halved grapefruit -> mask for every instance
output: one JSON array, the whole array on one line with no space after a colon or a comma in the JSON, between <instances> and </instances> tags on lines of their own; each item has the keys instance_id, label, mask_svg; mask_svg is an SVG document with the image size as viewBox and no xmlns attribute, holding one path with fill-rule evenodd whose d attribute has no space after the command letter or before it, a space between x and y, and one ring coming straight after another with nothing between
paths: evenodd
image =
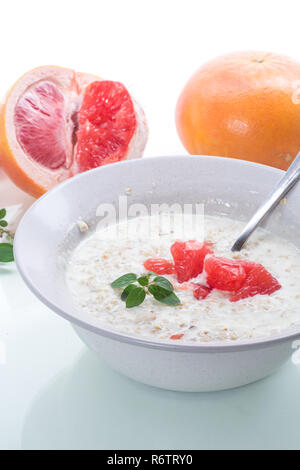
<instances>
[{"instance_id":1,"label":"halved grapefruit","mask_svg":"<svg viewBox=\"0 0 300 470\"><path fill-rule=\"evenodd\" d=\"M58 183L76 174L105 164L142 156L147 138L147 126L144 114L141 108L133 98L123 84L67 69L54 66L43 66L27 73L16 82L9 92L0 113L0 164L16 185L34 197L38 197Z\"/></svg>"}]
</instances>

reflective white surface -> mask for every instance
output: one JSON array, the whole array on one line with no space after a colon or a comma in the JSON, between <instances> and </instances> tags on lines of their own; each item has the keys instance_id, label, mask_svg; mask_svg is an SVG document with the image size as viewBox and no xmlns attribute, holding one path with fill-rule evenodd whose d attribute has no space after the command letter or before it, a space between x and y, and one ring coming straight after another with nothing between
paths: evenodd
<instances>
[{"instance_id":1,"label":"reflective white surface","mask_svg":"<svg viewBox=\"0 0 300 470\"><path fill-rule=\"evenodd\" d=\"M139 384L114 372L81 344L69 324L42 305L28 290L16 272L15 266L0 266L0 341L6 350L6 363L0 365L0 448L69 449L143 449L209 449L270 448L299 449L299 433L300 411L299 405L300 383L300 367L290 362L272 377L245 387L224 392L191 394L163 391ZM2 353L0 363L4 359Z\"/></svg>"}]
</instances>

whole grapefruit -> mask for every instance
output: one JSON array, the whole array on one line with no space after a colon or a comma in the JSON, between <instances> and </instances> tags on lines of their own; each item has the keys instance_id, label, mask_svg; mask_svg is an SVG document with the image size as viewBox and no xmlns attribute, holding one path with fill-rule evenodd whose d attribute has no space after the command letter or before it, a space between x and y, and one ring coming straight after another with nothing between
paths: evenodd
<instances>
[{"instance_id":1,"label":"whole grapefruit","mask_svg":"<svg viewBox=\"0 0 300 470\"><path fill-rule=\"evenodd\" d=\"M231 157L260 163L286 170L300 149L300 64L285 56L264 52L247 51L227 54L203 65L188 81L178 100L176 110L176 123L178 132L183 144L189 153Z\"/></svg>"}]
</instances>

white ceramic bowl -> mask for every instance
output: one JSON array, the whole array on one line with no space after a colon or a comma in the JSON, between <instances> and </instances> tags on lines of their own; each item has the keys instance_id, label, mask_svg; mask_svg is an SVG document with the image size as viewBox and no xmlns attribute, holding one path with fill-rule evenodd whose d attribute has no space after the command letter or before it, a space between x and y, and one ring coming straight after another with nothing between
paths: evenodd
<instances>
[{"instance_id":1,"label":"white ceramic bowl","mask_svg":"<svg viewBox=\"0 0 300 470\"><path fill-rule=\"evenodd\" d=\"M100 327L96 318L75 310L65 284L64 273L64 258L82 237L74 222L81 216L94 227L96 223L95 215L98 204L110 202L116 203L127 187L132 189L129 203L190 203L201 202L205 204L205 212L211 214L221 214L246 221L283 174L280 170L248 162L218 157L196 156L158 157L113 164L81 174L58 186L36 202L26 213L17 230L15 241L15 257L18 268L24 280L35 295L46 305L72 323L76 332L85 343L115 369L136 380L162 388L184 391L213 391L244 385L271 374L293 354L292 342L300 336L300 327L284 331L281 335L252 341L237 341L230 343L180 344L169 341L151 341L135 336L128 335ZM287 204L278 207L266 224L268 229L299 245L300 213L300 186L290 193ZM155 191L151 184L156 183Z\"/></svg>"}]
</instances>

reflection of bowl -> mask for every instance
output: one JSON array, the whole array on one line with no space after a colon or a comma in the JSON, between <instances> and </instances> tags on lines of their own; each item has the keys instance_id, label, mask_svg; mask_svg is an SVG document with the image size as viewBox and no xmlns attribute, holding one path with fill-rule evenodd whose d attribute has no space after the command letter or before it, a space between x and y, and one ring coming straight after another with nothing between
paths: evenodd
<instances>
[{"instance_id":1,"label":"reflection of bowl","mask_svg":"<svg viewBox=\"0 0 300 470\"><path fill-rule=\"evenodd\" d=\"M64 276L64 262L70 251L82 237L74 222L82 216L92 227L96 222L96 210L99 204L110 202L117 204L119 196L124 194L125 187L131 188L130 203L205 203L205 212L211 214L224 214L240 220L247 220L254 210L282 175L281 171L273 168L238 160L210 157L181 156L138 160L110 165L81 174L58 186L36 202L26 213L18 228L15 241L15 255L18 268L25 281L38 298L56 312L71 322L81 339L117 370L141 382L168 389L187 391L207 391L224 389L246 384L266 376L274 371L289 358L293 351L291 342L300 336L300 326L269 338L250 341L236 341L232 343L176 344L171 341L153 341L117 332L99 325L97 318L75 310L66 286ZM288 204L279 206L267 223L267 229L299 245L298 235L300 226L298 211L300 200L300 191L297 187L289 196Z\"/></svg>"}]
</instances>

